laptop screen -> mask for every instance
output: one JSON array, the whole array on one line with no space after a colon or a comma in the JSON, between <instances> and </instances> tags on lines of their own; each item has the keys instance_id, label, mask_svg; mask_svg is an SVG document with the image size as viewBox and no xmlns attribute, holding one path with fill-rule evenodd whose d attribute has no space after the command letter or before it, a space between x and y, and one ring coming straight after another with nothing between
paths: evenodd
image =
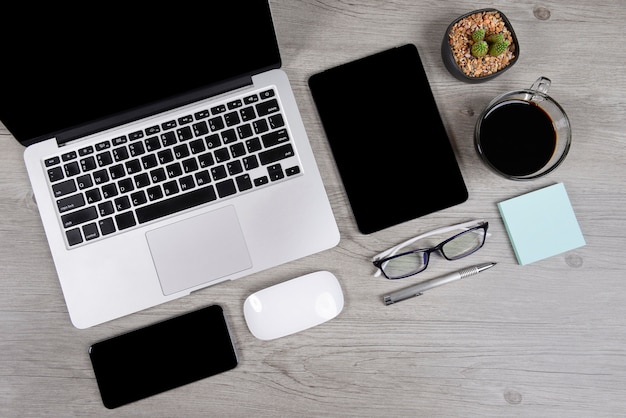
<instances>
[{"instance_id":1,"label":"laptop screen","mask_svg":"<svg viewBox=\"0 0 626 418\"><path fill-rule=\"evenodd\" d=\"M3 61L0 79L0 119L11 133L24 145L55 136L61 142L105 128L221 92L216 83L229 80L230 87L250 78L252 74L280 66L280 57L267 0L241 1L230 0L217 2L151 3L149 9L131 7L114 9L106 3L72 6L49 3L34 8L27 2L5 8L3 15L12 25L0 25L0 55ZM100 120L97 128L86 124ZM65 133L68 128L78 128L69 134Z\"/></svg>"}]
</instances>

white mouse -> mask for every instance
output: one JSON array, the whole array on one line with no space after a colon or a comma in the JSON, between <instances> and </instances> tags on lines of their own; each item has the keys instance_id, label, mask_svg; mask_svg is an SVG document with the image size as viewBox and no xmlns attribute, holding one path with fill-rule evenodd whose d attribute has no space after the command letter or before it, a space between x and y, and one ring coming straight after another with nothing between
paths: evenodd
<instances>
[{"instance_id":1,"label":"white mouse","mask_svg":"<svg viewBox=\"0 0 626 418\"><path fill-rule=\"evenodd\" d=\"M327 271L318 271L289 280L259 291L249 296L244 303L244 314L246 322L252 334L257 338L263 340L270 340L296 333L325 322L335 317L342 311L344 304L343 292L337 278L331 273Z\"/></svg>"}]
</instances>

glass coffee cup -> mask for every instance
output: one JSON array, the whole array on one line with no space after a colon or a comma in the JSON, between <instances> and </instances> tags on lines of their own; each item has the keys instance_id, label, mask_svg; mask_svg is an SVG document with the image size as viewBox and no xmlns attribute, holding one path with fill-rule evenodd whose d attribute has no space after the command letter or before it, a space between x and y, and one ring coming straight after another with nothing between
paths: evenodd
<instances>
[{"instance_id":1,"label":"glass coffee cup","mask_svg":"<svg viewBox=\"0 0 626 418\"><path fill-rule=\"evenodd\" d=\"M551 172L563 162L569 150L571 142L571 128L569 120L565 112L559 104L546 93L552 83L547 77L539 77L529 89L509 92L496 97L479 116L475 129L475 143L477 151L485 163L495 172L507 178L515 180L528 180L538 178Z\"/></svg>"}]
</instances>

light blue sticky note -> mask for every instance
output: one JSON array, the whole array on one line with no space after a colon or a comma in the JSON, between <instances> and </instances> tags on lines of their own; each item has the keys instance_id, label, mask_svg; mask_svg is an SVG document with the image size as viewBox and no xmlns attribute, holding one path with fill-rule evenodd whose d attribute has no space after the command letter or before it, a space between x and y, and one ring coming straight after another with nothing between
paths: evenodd
<instances>
[{"instance_id":1,"label":"light blue sticky note","mask_svg":"<svg viewBox=\"0 0 626 418\"><path fill-rule=\"evenodd\" d=\"M586 244L563 183L559 183L498 203L498 207L517 258L519 264L524 265L556 255L582 246Z\"/></svg>"}]
</instances>

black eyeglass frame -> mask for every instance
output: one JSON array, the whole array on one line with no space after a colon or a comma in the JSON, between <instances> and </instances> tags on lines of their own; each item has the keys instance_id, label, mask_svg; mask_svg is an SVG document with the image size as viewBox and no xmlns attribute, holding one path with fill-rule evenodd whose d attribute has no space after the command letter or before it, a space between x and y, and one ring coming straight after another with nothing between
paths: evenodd
<instances>
[{"instance_id":1,"label":"black eyeglass frame","mask_svg":"<svg viewBox=\"0 0 626 418\"><path fill-rule=\"evenodd\" d=\"M397 254L377 260L373 261L374 266L377 267L388 280L397 280L412 276L425 270L428 266L430 258L430 254L438 251L446 260L453 261L469 256L483 247L485 242L489 223L485 221L473 227L459 233L443 241L434 247L417 249ZM423 268L417 271L398 277L389 277L385 272L383 268L383 264L393 259L420 252L424 253L425 258ZM482 241L479 246L470 252L456 257L448 257L443 250L443 246L460 236L479 229L483 229L483 236Z\"/></svg>"}]
</instances>

